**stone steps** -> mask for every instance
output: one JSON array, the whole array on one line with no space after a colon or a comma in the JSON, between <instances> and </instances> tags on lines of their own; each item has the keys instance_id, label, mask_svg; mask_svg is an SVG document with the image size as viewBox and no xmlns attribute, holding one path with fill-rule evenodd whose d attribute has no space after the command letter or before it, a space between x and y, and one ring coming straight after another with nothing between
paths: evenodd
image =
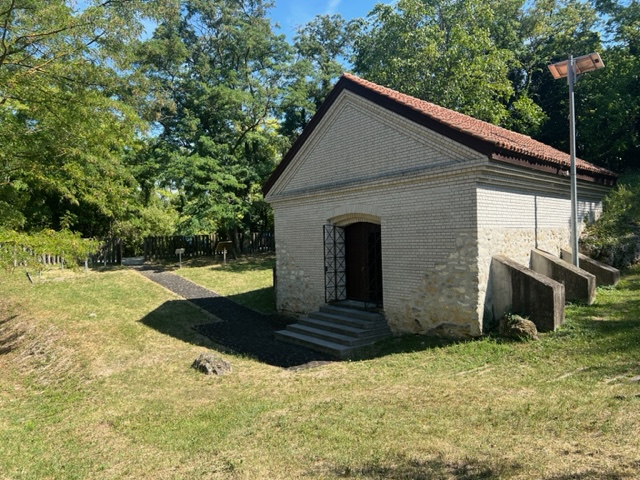
<instances>
[{"instance_id":1,"label":"stone steps","mask_svg":"<svg viewBox=\"0 0 640 480\"><path fill-rule=\"evenodd\" d=\"M299 345L343 359L350 358L359 349L391 336L391 332L383 315L379 313L333 305L325 305L317 312L312 312L297 323L287 326L287 329L275 333L275 339Z\"/></svg>"}]
</instances>

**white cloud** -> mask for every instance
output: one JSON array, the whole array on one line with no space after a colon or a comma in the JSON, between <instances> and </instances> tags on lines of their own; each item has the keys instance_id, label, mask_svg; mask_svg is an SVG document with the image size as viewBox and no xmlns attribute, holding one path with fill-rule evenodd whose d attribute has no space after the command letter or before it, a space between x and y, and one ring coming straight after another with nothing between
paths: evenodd
<instances>
[{"instance_id":1,"label":"white cloud","mask_svg":"<svg viewBox=\"0 0 640 480\"><path fill-rule=\"evenodd\" d=\"M326 14L334 14L341 3L342 0L329 0L326 10Z\"/></svg>"}]
</instances>

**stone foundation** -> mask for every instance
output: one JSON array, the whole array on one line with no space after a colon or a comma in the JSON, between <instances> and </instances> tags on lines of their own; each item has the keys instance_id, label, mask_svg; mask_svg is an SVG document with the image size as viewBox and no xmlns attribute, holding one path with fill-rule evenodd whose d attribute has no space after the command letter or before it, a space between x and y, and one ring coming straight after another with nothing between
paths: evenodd
<instances>
[{"instance_id":1,"label":"stone foundation","mask_svg":"<svg viewBox=\"0 0 640 480\"><path fill-rule=\"evenodd\" d=\"M322 303L324 299L318 299L318 288L313 285L305 271L296 264L290 256L285 245L277 242L276 247L277 256L276 265L277 280L276 297L276 304L278 311L286 315L300 316L312 310Z\"/></svg>"},{"instance_id":2,"label":"stone foundation","mask_svg":"<svg viewBox=\"0 0 640 480\"><path fill-rule=\"evenodd\" d=\"M411 292L411 296L405 297L401 302L402 308L397 310L390 309L386 311L389 324L394 332L433 335L457 338L465 338L480 335L482 330L477 312L478 282L477 269L477 245L473 235L461 232L455 242L455 250L449 254L444 262L437 263L431 272L424 274L421 287L416 291Z\"/></svg>"}]
</instances>

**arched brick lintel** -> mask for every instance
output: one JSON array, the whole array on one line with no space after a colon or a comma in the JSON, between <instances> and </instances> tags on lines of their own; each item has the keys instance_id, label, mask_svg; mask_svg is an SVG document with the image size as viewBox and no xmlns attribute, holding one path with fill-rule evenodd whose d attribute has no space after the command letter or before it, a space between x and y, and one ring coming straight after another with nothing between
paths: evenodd
<instances>
[{"instance_id":1,"label":"arched brick lintel","mask_svg":"<svg viewBox=\"0 0 640 480\"><path fill-rule=\"evenodd\" d=\"M327 215L329 224L344 227L357 222L365 222L381 225L381 213L378 208L368 205L361 205L353 205L338 207L331 210Z\"/></svg>"}]
</instances>

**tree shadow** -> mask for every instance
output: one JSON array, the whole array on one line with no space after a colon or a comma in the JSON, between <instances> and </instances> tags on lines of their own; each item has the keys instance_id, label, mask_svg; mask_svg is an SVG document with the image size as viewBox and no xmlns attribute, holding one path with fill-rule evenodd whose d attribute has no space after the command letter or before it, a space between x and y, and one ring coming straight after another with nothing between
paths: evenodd
<instances>
[{"instance_id":1,"label":"tree shadow","mask_svg":"<svg viewBox=\"0 0 640 480\"><path fill-rule=\"evenodd\" d=\"M402 455L391 460L388 465L374 463L357 466L334 466L332 474L339 478L355 478L389 480L425 480L440 479L475 480L490 479L513 475L519 472L522 468L518 463L513 464L493 466L488 462L472 459L455 462L448 462L441 458L422 460L413 459Z\"/></svg>"},{"instance_id":2,"label":"tree shadow","mask_svg":"<svg viewBox=\"0 0 640 480\"><path fill-rule=\"evenodd\" d=\"M378 462L356 466L341 465L329 467L333 477L342 478L356 478L374 480L430 480L434 479L475 480L518 477L526 474L522 465L516 462L502 462L498 459L490 461L467 458L456 461L448 461L441 457L424 460L409 458L405 455L398 455L383 464ZM550 476L536 477L545 480L621 480L629 477L612 470L601 470L589 469L582 472L554 474ZM309 472L312 477L319 472Z\"/></svg>"},{"instance_id":3,"label":"tree shadow","mask_svg":"<svg viewBox=\"0 0 640 480\"><path fill-rule=\"evenodd\" d=\"M227 296L227 298L239 304L263 314L271 316L277 315L275 292L273 287L266 287L264 288L242 293Z\"/></svg>"},{"instance_id":4,"label":"tree shadow","mask_svg":"<svg viewBox=\"0 0 640 480\"><path fill-rule=\"evenodd\" d=\"M589 470L584 472L563 474L544 477L544 480L621 480L630 478L631 477L614 472L605 472L593 470Z\"/></svg>"},{"instance_id":5,"label":"tree shadow","mask_svg":"<svg viewBox=\"0 0 640 480\"><path fill-rule=\"evenodd\" d=\"M238 304L224 297L207 297L187 300L175 300L166 302L140 320L144 324L162 333L195 345L208 347L254 359L260 362L283 368L297 368L312 363L335 360L325 354L299 346L287 344L276 340L274 333L286 326L284 317L266 316ZM194 322L190 302L219 319L202 325L200 317Z\"/></svg>"},{"instance_id":6,"label":"tree shadow","mask_svg":"<svg viewBox=\"0 0 640 480\"><path fill-rule=\"evenodd\" d=\"M14 324L14 320L18 318L18 315L13 315L1 320L0 321L0 355L8 354L14 350L18 345L18 340L24 335L24 331L18 328Z\"/></svg>"},{"instance_id":7,"label":"tree shadow","mask_svg":"<svg viewBox=\"0 0 640 480\"><path fill-rule=\"evenodd\" d=\"M271 253L272 254L257 254L254 256L242 256L232 260L228 260L226 264L219 264L211 268L222 268L223 270L235 273L241 273L249 271L264 270L272 270L275 265L275 255Z\"/></svg>"},{"instance_id":8,"label":"tree shadow","mask_svg":"<svg viewBox=\"0 0 640 480\"><path fill-rule=\"evenodd\" d=\"M202 256L190 258L183 258L182 262L183 268L198 268L209 267L212 269L222 269L226 271L237 273L259 270L271 270L275 265L275 253L257 253L252 255L242 255L235 258L228 255L225 264L223 256L219 254L212 256ZM160 260L145 265L166 270L174 270L178 268L178 257Z\"/></svg>"}]
</instances>

